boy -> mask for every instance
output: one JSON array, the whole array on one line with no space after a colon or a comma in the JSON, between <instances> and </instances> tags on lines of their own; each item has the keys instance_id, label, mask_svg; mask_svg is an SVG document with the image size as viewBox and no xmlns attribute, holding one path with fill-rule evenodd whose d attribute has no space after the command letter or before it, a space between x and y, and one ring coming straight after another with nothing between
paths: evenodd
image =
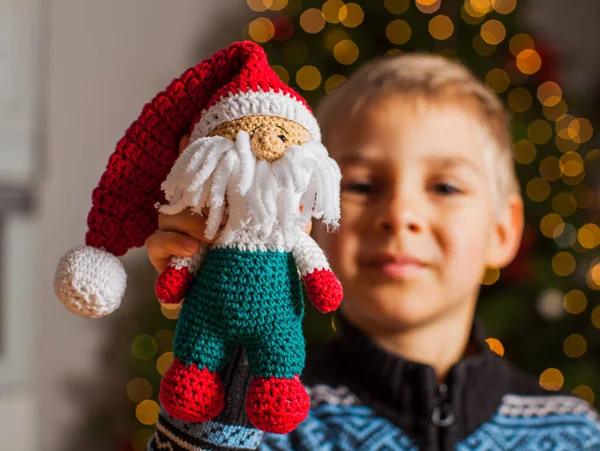
<instances>
[{"instance_id":1,"label":"boy","mask_svg":"<svg viewBox=\"0 0 600 451\"><path fill-rule=\"evenodd\" d=\"M223 376L228 398L227 408L214 422L183 424L162 412L148 449L191 450L208 449L323 450L327 449L410 450L600 449L600 424L596 413L586 402L566 393L547 392L535 381L489 350L481 324L473 318L482 274L487 266L506 267L517 253L523 226L523 204L513 166L508 114L499 99L460 65L437 56L407 55L377 59L358 70L322 103L317 113L323 132L323 142L342 169L341 202L342 218L338 234L328 235L316 229L316 236L346 292L338 322L342 330L341 337L322 347L318 353L310 356L302 379L311 394L311 413L297 429L286 435L263 434L250 426L241 403L248 380L247 365L239 352ZM186 213L159 217L159 231L146 241L150 259L160 273L173 255L192 256L203 238L203 219Z\"/></svg>"}]
</instances>

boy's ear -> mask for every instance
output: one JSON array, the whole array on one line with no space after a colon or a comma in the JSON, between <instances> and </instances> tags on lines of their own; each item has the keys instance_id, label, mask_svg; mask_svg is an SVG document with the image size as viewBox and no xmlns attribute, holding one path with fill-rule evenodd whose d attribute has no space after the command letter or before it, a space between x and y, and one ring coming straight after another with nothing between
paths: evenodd
<instances>
[{"instance_id":1,"label":"boy's ear","mask_svg":"<svg viewBox=\"0 0 600 451\"><path fill-rule=\"evenodd\" d=\"M493 241L490 251L489 262L500 268L506 267L513 261L517 254L520 246L524 228L524 203L522 197L517 194L512 194L508 200L502 213L495 223L495 228L492 239Z\"/></svg>"}]
</instances>

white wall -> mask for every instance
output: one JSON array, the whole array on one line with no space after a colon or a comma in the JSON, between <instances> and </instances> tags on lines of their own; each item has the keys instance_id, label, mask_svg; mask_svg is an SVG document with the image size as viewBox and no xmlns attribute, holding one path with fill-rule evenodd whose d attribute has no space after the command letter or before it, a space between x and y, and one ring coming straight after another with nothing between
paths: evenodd
<instances>
[{"instance_id":1,"label":"white wall","mask_svg":"<svg viewBox=\"0 0 600 451\"><path fill-rule=\"evenodd\" d=\"M111 152L129 124L137 117L144 103L166 86L171 79L220 48L241 37L241 30L249 12L244 0L103 0L99 1L55 0L46 2L46 34L43 70L45 133L43 178L40 188L39 240L40 250L35 301L37 333L36 340L36 394L39 398L40 435L43 450L61 449L61 436L79 413L66 396L65 385L69 377L90 375L96 370L107 321L85 319L69 313L53 295L52 282L57 261L66 250L83 243L92 190L98 182ZM136 251L127 261L147 258L143 252Z\"/></svg>"}]
</instances>

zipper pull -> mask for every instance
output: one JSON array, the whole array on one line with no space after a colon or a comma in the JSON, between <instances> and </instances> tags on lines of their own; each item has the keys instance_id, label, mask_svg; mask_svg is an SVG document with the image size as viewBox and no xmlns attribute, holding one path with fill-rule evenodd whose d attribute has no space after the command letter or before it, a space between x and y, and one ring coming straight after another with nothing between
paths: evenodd
<instances>
[{"instance_id":1,"label":"zipper pull","mask_svg":"<svg viewBox=\"0 0 600 451\"><path fill-rule=\"evenodd\" d=\"M434 425L443 428L448 427L454 423L455 419L451 404L447 401L448 393L448 389L446 384L442 383L437 387L436 405L433 409L431 419Z\"/></svg>"}]
</instances>

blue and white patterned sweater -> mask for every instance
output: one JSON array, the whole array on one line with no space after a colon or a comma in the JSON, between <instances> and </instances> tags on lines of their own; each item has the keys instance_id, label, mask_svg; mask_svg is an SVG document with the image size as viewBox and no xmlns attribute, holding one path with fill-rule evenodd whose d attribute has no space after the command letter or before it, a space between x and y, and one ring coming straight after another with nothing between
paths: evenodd
<instances>
[{"instance_id":1,"label":"blue and white patterned sweater","mask_svg":"<svg viewBox=\"0 0 600 451\"><path fill-rule=\"evenodd\" d=\"M357 329L342 318L344 332L342 338L324 347L320 353L309 360L304 378L311 397L311 410L306 420L295 430L287 435L265 434L253 428L242 413L243 389L238 388L228 396L231 404L237 404L237 414L231 412L210 422L198 424L178 422L162 411L155 435L149 444L148 450L186 450L343 451L460 450L494 451L515 450L600 451L600 418L594 409L583 400L564 392L549 392L539 387L537 381L525 375L504 359L492 353L486 343L481 325L475 320L471 340L473 356L465 357L451 369L445 384L438 386L432 367L390 355L372 343Z\"/></svg>"}]
</instances>

